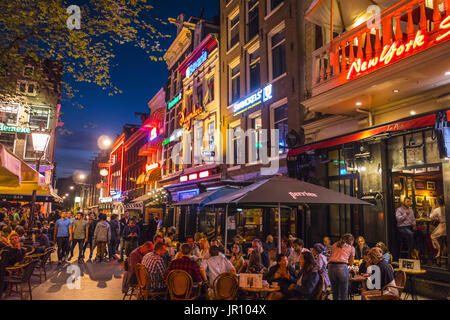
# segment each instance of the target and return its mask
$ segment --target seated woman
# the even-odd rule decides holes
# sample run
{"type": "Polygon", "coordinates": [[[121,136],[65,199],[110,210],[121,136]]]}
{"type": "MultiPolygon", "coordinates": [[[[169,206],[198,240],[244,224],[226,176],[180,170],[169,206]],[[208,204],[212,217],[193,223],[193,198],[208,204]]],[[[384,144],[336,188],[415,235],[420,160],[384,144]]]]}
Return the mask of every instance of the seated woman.
{"type": "Polygon", "coordinates": [[[288,260],[286,256],[282,254],[278,254],[276,260],[277,264],[271,267],[268,272],[265,278],[269,283],[277,282],[281,289],[281,293],[287,293],[288,289],[291,284],[295,283],[295,270],[290,266],[288,266],[288,260]]]}
{"type": "Polygon", "coordinates": [[[391,259],[391,255],[386,245],[382,242],[378,242],[376,245],[376,247],[380,248],[382,250],[383,254],[383,259],[387,264],[391,264],[392,263],[391,259]]]}
{"type": "MultiPolygon", "coordinates": [[[[375,265],[379,267],[380,273],[380,288],[384,288],[387,285],[392,286],[396,286],[393,271],[386,262],[383,258],[383,253],[381,248],[376,247],[369,250],[368,254],[370,258],[370,265],[375,265]]],[[[388,288],[381,293],[384,295],[392,295],[399,296],[399,292],[396,288],[390,287],[392,288],[388,288]]],[[[363,293],[363,296],[369,294],[370,296],[370,289],[369,292],[363,293]]]]}
{"type": "Polygon", "coordinates": [[[363,259],[363,253],[365,250],[369,250],[369,248],[365,241],[364,237],[360,236],[357,239],[357,244],[355,247],[355,259],[359,260],[363,259]]]}
{"type": "Polygon", "coordinates": [[[371,262],[369,254],[369,249],[366,249],[363,253],[363,258],[360,263],[359,268],[359,274],[367,274],[367,269],[371,264],[371,262]]]}
{"type": "Polygon", "coordinates": [[[254,274],[267,272],[267,270],[262,263],[262,259],[260,253],[255,250],[252,250],[250,254],[248,265],[246,269],[246,273],[254,273],[254,274]]]}
{"type": "Polygon", "coordinates": [[[233,244],[232,251],[232,255],[230,259],[231,264],[232,263],[236,270],[236,273],[241,273],[244,268],[245,264],[244,258],[242,254],[242,251],[240,245],[236,244],[233,244]]]}
{"type": "Polygon", "coordinates": [[[315,290],[319,282],[320,278],[314,258],[311,252],[302,252],[299,261],[301,267],[299,280],[295,283],[290,285],[286,293],[278,292],[269,295],[269,300],[289,299],[294,300],[311,300],[315,298],[314,296],[315,290]]]}
{"type": "Polygon", "coordinates": [[[326,247],[322,244],[320,243],[316,243],[313,247],[311,251],[315,260],[317,267],[318,272],[323,276],[324,280],[324,284],[323,291],[326,291],[329,286],[331,285],[328,274],[328,263],[327,259],[323,253],[324,252],[326,251],[326,247]]]}

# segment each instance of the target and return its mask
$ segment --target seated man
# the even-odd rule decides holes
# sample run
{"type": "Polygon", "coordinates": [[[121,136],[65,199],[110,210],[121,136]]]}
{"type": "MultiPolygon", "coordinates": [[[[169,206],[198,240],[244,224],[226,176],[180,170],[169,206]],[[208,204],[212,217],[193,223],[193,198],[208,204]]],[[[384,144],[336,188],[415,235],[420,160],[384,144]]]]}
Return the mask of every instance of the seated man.
{"type": "Polygon", "coordinates": [[[148,272],[151,283],[150,288],[153,291],[163,291],[166,289],[166,285],[164,281],[164,276],[167,270],[163,257],[166,253],[167,249],[165,244],[161,242],[157,242],[154,247],[153,251],[145,255],[143,259],[142,258],[142,263],[146,268],[148,272]]]}
{"type": "MultiPolygon", "coordinates": [[[[378,267],[380,271],[380,288],[375,289],[381,290],[387,285],[396,286],[393,272],[392,270],[383,258],[383,253],[381,248],[376,247],[369,250],[368,254],[370,258],[370,264],[378,267]]],[[[395,288],[388,288],[381,293],[384,295],[392,295],[399,296],[399,291],[395,288]]],[[[370,290],[363,293],[363,296],[371,295],[370,290]]]]}
{"type": "Polygon", "coordinates": [[[44,233],[41,229],[37,229],[35,232],[35,245],[34,243],[36,253],[43,253],[45,250],[46,249],[50,247],[50,242],[48,237],[46,233],[44,233]]]}
{"type": "Polygon", "coordinates": [[[124,293],[128,292],[128,286],[138,284],[135,275],[135,267],[137,263],[141,263],[144,256],[153,250],[153,243],[148,241],[141,246],[137,248],[131,252],[129,257],[127,257],[127,270],[124,275],[122,286],[122,292],[124,293]]]}
{"type": "Polygon", "coordinates": [[[209,284],[212,289],[214,281],[219,274],[230,272],[235,274],[236,270],[232,264],[224,255],[220,254],[219,248],[216,246],[211,246],[209,249],[210,258],[203,260],[201,264],[200,271],[205,282],[208,282],[209,278],[209,284]]]}
{"type": "Polygon", "coordinates": [[[198,263],[190,258],[191,251],[191,247],[187,242],[181,246],[181,257],[172,261],[169,266],[168,270],[167,270],[165,278],[167,278],[167,275],[173,270],[183,270],[189,273],[195,283],[200,283],[202,280],[198,263]]]}

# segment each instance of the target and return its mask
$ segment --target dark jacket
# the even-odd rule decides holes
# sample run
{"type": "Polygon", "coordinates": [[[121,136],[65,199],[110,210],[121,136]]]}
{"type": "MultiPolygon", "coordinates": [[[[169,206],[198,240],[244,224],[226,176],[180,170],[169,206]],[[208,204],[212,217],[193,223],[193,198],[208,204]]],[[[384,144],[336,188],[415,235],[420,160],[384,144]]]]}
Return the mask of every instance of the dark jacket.
{"type": "Polygon", "coordinates": [[[123,231],[122,238],[123,236],[124,240],[138,240],[140,235],[140,230],[138,225],[136,225],[133,227],[132,228],[128,225],[126,225],[123,231]],[[137,235],[137,237],[129,237],[129,233],[130,235],[132,233],[136,233],[137,235]]]}
{"type": "Polygon", "coordinates": [[[88,233],[88,241],[92,241],[94,237],[94,234],[96,226],[98,222],[98,220],[93,220],[90,224],[89,222],[88,233]]]}
{"type": "Polygon", "coordinates": [[[118,221],[116,220],[112,220],[114,221],[109,221],[111,232],[111,239],[112,241],[116,241],[119,239],[120,235],[120,226],[118,221]]]}
{"type": "Polygon", "coordinates": [[[120,226],[120,234],[121,232],[120,236],[123,237],[123,233],[125,229],[125,228],[129,223],[130,219],[129,218],[127,219],[123,218],[119,220],[120,226]]]}
{"type": "Polygon", "coordinates": [[[314,290],[318,284],[320,279],[320,277],[317,271],[310,271],[312,272],[304,273],[302,277],[300,285],[295,285],[297,286],[293,289],[296,295],[299,299],[306,300],[311,300],[315,298],[313,296],[314,290]]]}
{"type": "Polygon", "coordinates": [[[296,281],[295,276],[295,271],[291,266],[287,266],[287,269],[289,273],[290,277],[289,279],[282,279],[278,278],[276,279],[274,278],[276,273],[280,267],[278,263],[270,268],[265,278],[269,283],[275,282],[279,282],[278,283],[283,293],[288,290],[288,287],[296,281]]]}
{"type": "Polygon", "coordinates": [[[157,229],[157,223],[154,219],[150,219],[149,224],[148,222],[147,237],[148,241],[154,242],[153,241],[153,239],[156,233],[157,229]]]}
{"type": "Polygon", "coordinates": [[[369,250],[369,248],[366,244],[362,250],[360,250],[359,245],[356,245],[355,248],[355,259],[359,260],[363,259],[363,255],[364,251],[369,250]]]}

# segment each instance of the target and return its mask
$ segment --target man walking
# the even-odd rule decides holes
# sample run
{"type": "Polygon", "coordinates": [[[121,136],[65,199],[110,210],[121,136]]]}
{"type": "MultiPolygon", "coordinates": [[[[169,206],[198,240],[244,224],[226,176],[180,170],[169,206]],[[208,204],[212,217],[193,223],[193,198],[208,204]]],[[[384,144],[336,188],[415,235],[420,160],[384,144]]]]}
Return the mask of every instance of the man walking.
{"type": "Polygon", "coordinates": [[[89,259],[90,262],[92,259],[93,251],[95,247],[93,239],[96,226],[98,222],[95,218],[95,216],[92,212],[89,216],[88,224],[87,243],[86,241],[83,248],[83,252],[85,252],[88,245],[89,245],[90,250],[89,259]]]}
{"type": "Polygon", "coordinates": [[[66,213],[61,211],[61,218],[55,222],[55,226],[54,233],[54,237],[56,240],[58,248],[58,265],[60,265],[67,260],[66,259],[69,249],[70,242],[72,239],[72,234],[71,221],[66,218],[66,213]]]}
{"type": "Polygon", "coordinates": [[[123,262],[124,252],[125,241],[123,237],[123,233],[125,229],[125,228],[129,223],[129,214],[127,210],[124,214],[124,217],[119,221],[120,225],[120,260],[118,261],[123,262]]]}
{"type": "Polygon", "coordinates": [[[83,214],[80,212],[78,212],[74,221],[72,225],[72,230],[73,238],[69,260],[70,261],[73,256],[73,251],[78,244],[79,255],[78,253],[78,263],[84,263],[84,248],[86,243],[88,239],[87,237],[89,233],[88,230],[88,224],[83,218],[83,214]]]}
{"type": "Polygon", "coordinates": [[[117,220],[117,215],[112,213],[109,224],[111,229],[111,239],[109,245],[109,256],[110,260],[113,259],[117,259],[116,254],[117,243],[118,243],[120,236],[120,226],[118,221],[117,220]]]}
{"type": "Polygon", "coordinates": [[[111,236],[111,230],[109,225],[105,218],[107,218],[105,214],[100,214],[100,220],[97,224],[94,233],[94,242],[97,247],[97,260],[98,262],[102,262],[105,255],[106,245],[110,242],[111,236]]]}

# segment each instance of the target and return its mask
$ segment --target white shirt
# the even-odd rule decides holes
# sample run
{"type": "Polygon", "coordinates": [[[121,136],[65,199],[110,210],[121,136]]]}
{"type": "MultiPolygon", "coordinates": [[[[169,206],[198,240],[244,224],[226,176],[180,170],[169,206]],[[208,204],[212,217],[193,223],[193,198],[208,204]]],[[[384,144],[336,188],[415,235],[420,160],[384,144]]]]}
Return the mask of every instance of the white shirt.
{"type": "Polygon", "coordinates": [[[444,223],[446,222],[445,217],[442,213],[441,207],[437,207],[431,212],[430,217],[432,219],[438,218],[440,223],[444,223]]]}
{"type": "Polygon", "coordinates": [[[231,272],[234,268],[230,261],[223,255],[219,254],[218,256],[211,257],[202,261],[201,266],[205,271],[207,275],[210,285],[213,285],[213,283],[216,277],[222,273],[231,272]]]}

